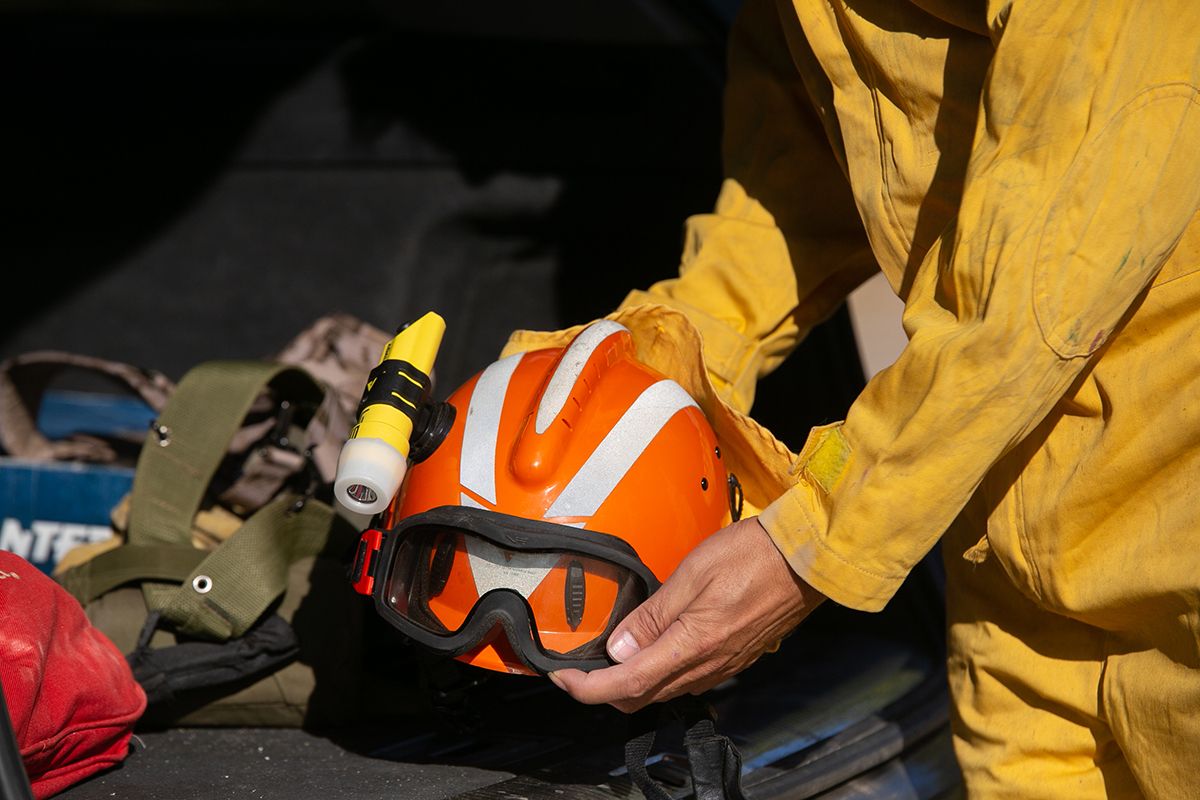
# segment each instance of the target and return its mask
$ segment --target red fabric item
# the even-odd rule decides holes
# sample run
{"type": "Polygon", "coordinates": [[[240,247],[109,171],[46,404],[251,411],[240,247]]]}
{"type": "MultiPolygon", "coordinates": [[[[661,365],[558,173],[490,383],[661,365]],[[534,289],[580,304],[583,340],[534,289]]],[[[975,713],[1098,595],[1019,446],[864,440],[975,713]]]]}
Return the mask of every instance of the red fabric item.
{"type": "Polygon", "coordinates": [[[88,621],[79,603],[53,580],[19,556],[0,551],[0,676],[21,755],[37,800],[48,797],[125,758],[134,725],[145,709],[146,699],[125,660],[114,644],[88,621]]]}

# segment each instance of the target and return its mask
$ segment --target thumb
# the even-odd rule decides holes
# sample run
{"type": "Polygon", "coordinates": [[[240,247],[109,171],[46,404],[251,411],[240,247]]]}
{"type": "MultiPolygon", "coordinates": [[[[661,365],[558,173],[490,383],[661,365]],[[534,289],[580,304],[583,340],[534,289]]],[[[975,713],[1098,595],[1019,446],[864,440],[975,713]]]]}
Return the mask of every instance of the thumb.
{"type": "Polygon", "coordinates": [[[681,590],[680,581],[673,582],[669,579],[661,588],[635,609],[618,624],[609,638],[607,645],[608,654],[617,664],[627,661],[642,649],[656,641],[670,626],[687,605],[691,594],[681,590]]]}

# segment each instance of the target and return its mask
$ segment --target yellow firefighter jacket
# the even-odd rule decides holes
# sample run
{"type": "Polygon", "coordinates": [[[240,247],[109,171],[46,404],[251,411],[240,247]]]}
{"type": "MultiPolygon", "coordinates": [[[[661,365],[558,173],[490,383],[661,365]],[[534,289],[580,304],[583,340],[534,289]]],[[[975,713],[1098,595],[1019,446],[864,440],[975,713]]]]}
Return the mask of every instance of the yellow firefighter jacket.
{"type": "MultiPolygon", "coordinates": [[[[951,2],[947,0],[747,0],[731,37],[723,156],[727,177],[713,212],[688,219],[680,276],[629,295],[618,314],[665,372],[681,375],[725,436],[740,430],[741,477],[764,525],[799,576],[840,604],[869,611],[882,608],[911,569],[971,503],[979,523],[950,557],[999,566],[1026,601],[1127,644],[1165,652],[1184,669],[1200,669],[1200,224],[1200,2],[951,2]],[[896,363],[870,380],[842,423],[815,429],[797,457],[747,420],[756,384],[861,281],[878,269],[903,301],[908,345],[896,363]],[[704,345],[705,369],[686,345],[694,324],[704,345]]],[[[570,333],[514,335],[507,351],[560,342],[570,333]]],[[[821,391],[821,375],[814,375],[795,391],[821,391]]]]}

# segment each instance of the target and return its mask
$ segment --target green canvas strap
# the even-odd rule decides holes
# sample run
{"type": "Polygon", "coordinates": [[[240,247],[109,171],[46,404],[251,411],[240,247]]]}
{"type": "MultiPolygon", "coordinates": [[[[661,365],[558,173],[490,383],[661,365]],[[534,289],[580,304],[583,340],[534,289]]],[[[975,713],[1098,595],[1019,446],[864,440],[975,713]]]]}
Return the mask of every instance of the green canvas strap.
{"type": "Polygon", "coordinates": [[[85,605],[112,590],[129,583],[145,581],[180,583],[203,561],[207,553],[203,550],[164,545],[132,545],[126,544],[98,555],[58,576],[60,584],[81,603],[85,605]]]}
{"type": "Polygon", "coordinates": [[[253,361],[211,361],[196,366],[185,375],[147,437],[140,454],[131,491],[128,541],[132,544],[160,543],[191,547],[192,523],[212,478],[227,453],[231,439],[241,427],[249,409],[267,384],[274,385],[283,399],[320,404],[324,390],[304,371],[275,362],[253,361]]]}
{"type": "Polygon", "coordinates": [[[337,517],[328,505],[285,492],[258,510],[227,540],[210,553],[196,550],[191,543],[193,521],[210,483],[254,401],[269,383],[280,400],[318,406],[324,391],[305,371],[274,362],[246,361],[212,361],[196,366],[184,376],[142,447],[131,492],[128,537],[130,552],[127,563],[112,562],[122,573],[111,578],[87,577],[97,587],[134,572],[136,559],[154,545],[199,554],[203,560],[192,560],[186,573],[178,575],[178,561],[165,581],[146,571],[140,578],[148,609],[159,611],[184,634],[219,640],[242,634],[286,590],[288,567],[297,560],[323,550],[337,517]]]}
{"type": "Polygon", "coordinates": [[[173,622],[178,630],[189,635],[222,640],[243,634],[285,590],[290,566],[299,559],[316,555],[326,548],[333,531],[343,527],[349,543],[353,533],[328,504],[284,493],[256,512],[225,542],[194,567],[178,586],[146,584],[148,605],[173,622]]]}

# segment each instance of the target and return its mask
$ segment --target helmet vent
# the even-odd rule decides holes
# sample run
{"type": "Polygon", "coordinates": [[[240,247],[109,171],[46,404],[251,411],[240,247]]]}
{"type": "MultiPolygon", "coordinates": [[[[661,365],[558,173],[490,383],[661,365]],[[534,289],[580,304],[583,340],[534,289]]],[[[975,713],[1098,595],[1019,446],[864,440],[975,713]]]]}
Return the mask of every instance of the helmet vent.
{"type": "Polygon", "coordinates": [[[585,578],[583,566],[579,561],[573,559],[567,567],[565,586],[565,607],[567,621],[572,631],[577,629],[582,620],[585,603],[585,578]]]}
{"type": "MultiPolygon", "coordinates": [[[[599,320],[581,331],[563,353],[540,397],[535,420],[535,432],[539,435],[545,433],[555,419],[559,417],[581,377],[585,392],[590,394],[593,387],[584,371],[594,352],[610,337],[623,332],[628,338],[629,332],[625,326],[610,320],[599,320]]],[[[632,348],[632,341],[627,339],[628,344],[632,348]]]]}

